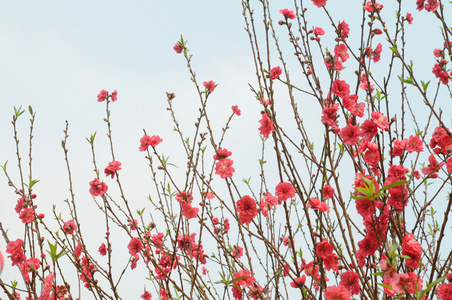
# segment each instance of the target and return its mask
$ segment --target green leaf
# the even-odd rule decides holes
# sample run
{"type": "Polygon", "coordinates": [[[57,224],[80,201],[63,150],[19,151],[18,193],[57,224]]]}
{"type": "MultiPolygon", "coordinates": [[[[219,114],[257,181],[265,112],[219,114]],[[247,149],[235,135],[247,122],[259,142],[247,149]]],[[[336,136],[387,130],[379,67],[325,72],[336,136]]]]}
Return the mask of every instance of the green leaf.
{"type": "Polygon", "coordinates": [[[426,91],[430,83],[430,81],[429,81],[426,83],[422,81],[421,80],[421,84],[422,86],[424,91],[426,91]]]}
{"type": "Polygon", "coordinates": [[[4,165],[1,166],[4,172],[5,170],[6,172],[6,167],[8,162],[7,160],[4,165]]]}
{"type": "Polygon", "coordinates": [[[407,77],[409,78],[406,78],[403,82],[410,84],[413,84],[413,79],[411,77],[407,77]]]}
{"type": "Polygon", "coordinates": [[[395,42],[391,48],[390,46],[390,50],[392,50],[394,54],[398,55],[397,45],[395,42]]]}
{"type": "Polygon", "coordinates": [[[30,115],[33,116],[34,112],[33,114],[33,110],[31,106],[28,107],[30,115]]]}
{"type": "Polygon", "coordinates": [[[426,289],[423,290],[419,293],[418,298],[420,298],[428,292],[439,283],[443,281],[448,277],[446,276],[444,276],[437,279],[431,283],[427,284],[427,285],[426,289]]]}
{"type": "Polygon", "coordinates": [[[24,113],[24,110],[21,110],[22,106],[21,106],[18,108],[14,107],[14,113],[16,118],[17,118],[24,113]]]}
{"type": "Polygon", "coordinates": [[[387,190],[391,188],[403,185],[408,183],[408,181],[396,181],[398,182],[394,182],[388,185],[384,186],[376,192],[378,193],[383,192],[381,191],[387,190]]]}

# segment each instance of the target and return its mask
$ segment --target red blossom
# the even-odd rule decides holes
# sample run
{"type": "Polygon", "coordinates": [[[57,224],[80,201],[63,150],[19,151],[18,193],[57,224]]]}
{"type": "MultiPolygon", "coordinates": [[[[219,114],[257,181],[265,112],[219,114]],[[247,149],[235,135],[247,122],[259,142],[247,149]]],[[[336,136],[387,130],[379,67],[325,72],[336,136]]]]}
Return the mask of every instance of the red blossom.
{"type": "Polygon", "coordinates": [[[286,19],[295,19],[296,17],[295,13],[293,11],[286,8],[285,9],[281,9],[280,12],[286,19]]]}
{"type": "Polygon", "coordinates": [[[199,210],[199,208],[192,207],[190,203],[183,203],[181,206],[181,215],[187,218],[188,219],[194,218],[196,217],[199,210]]]}
{"type": "Polygon", "coordinates": [[[98,95],[97,98],[99,99],[96,101],[100,102],[102,102],[107,98],[108,92],[106,90],[102,90],[98,95]]]}
{"type": "Polygon", "coordinates": [[[335,56],[341,59],[342,61],[343,62],[347,62],[345,61],[349,58],[349,54],[347,52],[347,46],[344,44],[340,44],[336,46],[335,46],[334,50],[335,56]]]}
{"type": "Polygon", "coordinates": [[[373,121],[377,126],[379,128],[383,130],[388,130],[389,126],[389,122],[387,121],[387,117],[382,114],[381,112],[375,111],[371,113],[371,116],[373,121]]]}
{"type": "Polygon", "coordinates": [[[216,86],[215,82],[211,80],[212,81],[207,81],[203,82],[204,87],[210,92],[208,93],[212,93],[215,90],[216,86]]]}
{"type": "Polygon", "coordinates": [[[220,175],[221,178],[223,179],[232,177],[232,176],[235,171],[235,169],[231,166],[233,165],[233,161],[231,159],[225,158],[227,159],[222,159],[217,162],[215,168],[215,174],[220,175]]]}
{"type": "Polygon", "coordinates": [[[65,222],[62,229],[65,234],[68,235],[72,235],[77,228],[77,227],[76,223],[72,220],[65,222]]]}
{"type": "Polygon", "coordinates": [[[274,80],[278,78],[282,73],[282,69],[278,66],[273,68],[269,71],[269,76],[271,80],[274,80]]]}
{"type": "Polygon", "coordinates": [[[261,125],[261,127],[259,127],[260,134],[264,136],[266,139],[270,134],[270,133],[274,131],[273,120],[272,122],[266,113],[264,113],[262,114],[262,118],[259,122],[261,125]]]}
{"type": "Polygon", "coordinates": [[[343,286],[339,285],[340,286],[331,286],[327,287],[325,292],[324,297],[327,300],[350,300],[351,295],[349,291],[343,286]]]}
{"type": "Polygon", "coordinates": [[[117,171],[121,170],[121,162],[117,161],[111,161],[113,162],[109,162],[108,166],[105,168],[104,172],[108,178],[109,175],[113,179],[117,171]]]}
{"type": "Polygon", "coordinates": [[[281,203],[281,201],[285,201],[288,199],[294,198],[295,196],[295,189],[291,183],[287,182],[280,182],[276,187],[276,189],[275,196],[278,197],[279,203],[281,203]]]}
{"type": "Polygon", "coordinates": [[[306,276],[304,275],[300,276],[302,277],[296,278],[295,278],[293,282],[290,283],[291,287],[295,288],[299,288],[303,287],[303,284],[304,286],[306,280],[306,276]]]}
{"type": "Polygon", "coordinates": [[[341,279],[339,285],[343,286],[353,295],[358,295],[360,291],[360,285],[359,276],[356,272],[350,271],[348,271],[348,270],[341,274],[341,279]]]}
{"type": "Polygon", "coordinates": [[[338,29],[340,30],[340,34],[344,42],[350,33],[350,29],[348,24],[344,21],[338,24],[338,29]]]}
{"type": "Polygon", "coordinates": [[[6,249],[6,253],[11,254],[7,257],[10,258],[12,262],[12,266],[19,265],[24,261],[25,261],[26,257],[24,254],[23,247],[23,241],[22,239],[18,239],[15,241],[10,241],[7,245],[6,249]]]}
{"type": "Polygon", "coordinates": [[[312,0],[313,4],[318,7],[321,7],[326,5],[327,0],[312,0]]]}
{"type": "Polygon", "coordinates": [[[415,269],[419,267],[419,261],[421,260],[422,256],[422,247],[419,242],[417,242],[414,238],[414,234],[410,233],[410,234],[405,235],[404,240],[402,244],[402,255],[405,255],[410,257],[412,259],[407,259],[406,262],[407,266],[411,268],[415,269]]]}
{"type": "Polygon", "coordinates": [[[234,245],[233,249],[232,254],[233,257],[239,259],[237,258],[241,258],[243,255],[243,248],[239,246],[235,245],[234,245]]]}
{"type": "Polygon", "coordinates": [[[360,125],[361,135],[365,140],[370,141],[372,140],[374,136],[378,133],[378,128],[376,124],[371,120],[366,120],[360,125]]]}
{"type": "Polygon", "coordinates": [[[136,238],[132,238],[127,247],[129,249],[129,253],[132,255],[136,255],[138,253],[143,249],[143,245],[140,239],[136,238]]]}
{"type": "Polygon", "coordinates": [[[226,148],[220,148],[215,152],[217,152],[213,157],[214,160],[219,160],[227,158],[232,155],[232,152],[227,150],[226,148]]]}
{"type": "Polygon", "coordinates": [[[159,136],[155,136],[155,135],[151,137],[147,135],[144,135],[140,140],[141,146],[140,144],[139,150],[141,151],[145,151],[147,150],[149,146],[155,147],[163,141],[159,136]]]}
{"type": "Polygon", "coordinates": [[[23,208],[19,213],[19,218],[21,219],[23,223],[28,224],[32,223],[35,217],[35,214],[32,208],[23,208]]]}
{"type": "Polygon", "coordinates": [[[443,283],[438,286],[437,293],[439,299],[444,300],[452,300],[452,284],[450,283],[443,283]]]}
{"type": "Polygon", "coordinates": [[[107,252],[107,248],[105,244],[106,243],[102,243],[100,247],[98,249],[98,253],[99,251],[100,255],[105,256],[107,252]]]}
{"type": "Polygon", "coordinates": [[[333,245],[329,243],[328,239],[325,238],[323,241],[318,243],[316,247],[316,253],[320,258],[325,259],[333,254],[333,252],[334,248],[333,245]]]}
{"type": "Polygon", "coordinates": [[[249,225],[255,216],[258,214],[257,207],[256,203],[254,199],[247,195],[246,195],[237,201],[236,206],[237,211],[239,214],[239,219],[240,223],[247,225],[249,225]]]}
{"type": "Polygon", "coordinates": [[[337,95],[342,98],[346,97],[350,94],[350,90],[349,86],[345,81],[341,80],[334,80],[333,83],[331,91],[332,93],[337,95]]]}
{"type": "Polygon", "coordinates": [[[329,199],[333,198],[335,190],[330,185],[326,184],[325,184],[323,188],[323,198],[325,199],[329,199]]]}
{"type": "Polygon", "coordinates": [[[97,178],[95,179],[89,183],[90,185],[90,187],[89,191],[92,196],[101,196],[108,191],[108,187],[104,182],[100,182],[97,178]]]}
{"type": "Polygon", "coordinates": [[[183,49],[184,51],[184,46],[180,43],[178,42],[174,44],[173,48],[175,52],[179,54],[182,53],[183,49]]]}
{"type": "Polygon", "coordinates": [[[111,97],[112,102],[118,101],[117,100],[117,96],[118,92],[115,90],[116,91],[112,92],[111,97]]]}
{"type": "Polygon", "coordinates": [[[150,292],[146,291],[145,290],[144,294],[141,295],[141,298],[144,300],[151,300],[152,298],[152,294],[150,292]]]}
{"type": "Polygon", "coordinates": [[[336,103],[332,106],[325,106],[322,111],[322,117],[321,119],[322,123],[331,127],[333,127],[336,125],[336,121],[338,117],[337,112],[339,108],[339,104],[337,103],[336,103]]]}
{"type": "Polygon", "coordinates": [[[235,284],[240,286],[242,287],[246,287],[250,286],[255,282],[255,278],[252,276],[251,275],[250,271],[246,270],[241,270],[233,275],[233,279],[239,278],[242,277],[246,277],[242,279],[236,281],[235,284]]]}
{"type": "Polygon", "coordinates": [[[423,150],[423,143],[421,139],[420,139],[418,135],[413,136],[412,134],[406,141],[405,139],[405,150],[410,153],[417,152],[422,152],[423,150]]]}
{"type": "Polygon", "coordinates": [[[343,139],[343,143],[349,145],[354,146],[358,141],[361,134],[361,132],[358,126],[359,125],[351,125],[349,124],[342,128],[340,132],[340,137],[343,139]]]}
{"type": "Polygon", "coordinates": [[[242,115],[241,114],[241,111],[237,105],[233,105],[232,107],[232,111],[238,116],[242,115]]]}
{"type": "Polygon", "coordinates": [[[313,33],[317,36],[321,36],[325,34],[325,31],[320,27],[316,27],[313,29],[313,33]]]}

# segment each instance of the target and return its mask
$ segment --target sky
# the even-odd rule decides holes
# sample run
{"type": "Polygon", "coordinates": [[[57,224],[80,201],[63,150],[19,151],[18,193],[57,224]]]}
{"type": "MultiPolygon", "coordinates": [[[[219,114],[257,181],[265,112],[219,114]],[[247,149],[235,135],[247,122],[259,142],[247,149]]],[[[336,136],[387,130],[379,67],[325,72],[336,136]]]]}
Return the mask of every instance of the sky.
{"type": "MultiPolygon", "coordinates": [[[[228,116],[223,114],[237,104],[242,110],[242,117],[233,120],[234,125],[226,139],[232,151],[259,148],[258,123],[261,111],[247,85],[256,81],[249,40],[244,30],[241,1],[198,0],[194,1],[131,1],[113,0],[68,2],[54,1],[9,1],[0,3],[0,36],[2,43],[0,50],[0,80],[2,84],[0,91],[0,164],[8,163],[8,171],[14,180],[18,179],[11,121],[14,107],[26,109],[30,104],[36,113],[33,146],[34,178],[41,180],[35,191],[38,195],[38,205],[47,211],[54,204],[64,212],[64,200],[69,197],[67,178],[61,142],[66,120],[69,124],[69,153],[75,186],[75,192],[82,206],[89,205],[92,199],[88,192],[88,182],[94,178],[90,148],[85,138],[96,132],[97,161],[101,169],[111,160],[106,143],[105,104],[96,102],[99,90],[118,91],[118,102],[111,104],[113,136],[117,158],[123,162],[124,183],[131,198],[140,203],[151,192],[149,172],[142,153],[138,151],[139,141],[144,129],[151,135],[160,135],[164,140],[162,151],[169,154],[178,162],[183,163],[184,157],[174,151],[180,145],[167,111],[166,92],[173,92],[177,95],[173,102],[183,129],[192,130],[199,102],[183,57],[174,53],[173,46],[182,34],[193,57],[192,63],[199,82],[213,80],[220,85],[210,99],[216,103],[209,108],[214,119],[214,125],[219,133],[228,116]]],[[[0,219],[11,226],[13,232],[18,220],[13,210],[17,197],[7,185],[6,177],[0,174],[0,219]]],[[[413,58],[416,53],[431,53],[435,34],[423,32],[423,16],[418,13],[415,17],[417,29],[408,36],[414,43],[413,58]]],[[[351,24],[356,21],[350,16],[362,13],[360,6],[348,7],[329,0],[329,9],[335,13],[334,18],[340,21],[347,17],[351,24]]],[[[18,127],[23,163],[26,163],[29,116],[27,111],[19,119],[18,127]]],[[[271,8],[276,17],[280,8],[292,8],[291,1],[280,1],[271,8]]],[[[418,67],[429,72],[433,62],[430,55],[427,61],[419,61],[418,67]]],[[[90,227],[96,211],[86,210],[83,215],[90,227]]],[[[311,25],[328,24],[325,16],[319,14],[311,25]]],[[[250,157],[244,155],[235,157],[237,165],[245,165],[250,157]]],[[[314,120],[321,115],[309,115],[305,118],[314,120]]],[[[5,242],[0,240],[0,249],[5,249],[5,242]]],[[[255,170],[256,165],[251,165],[248,170],[255,170]]],[[[246,172],[241,172],[242,177],[248,177],[246,172]]],[[[281,39],[287,35],[281,30],[281,39]]]]}

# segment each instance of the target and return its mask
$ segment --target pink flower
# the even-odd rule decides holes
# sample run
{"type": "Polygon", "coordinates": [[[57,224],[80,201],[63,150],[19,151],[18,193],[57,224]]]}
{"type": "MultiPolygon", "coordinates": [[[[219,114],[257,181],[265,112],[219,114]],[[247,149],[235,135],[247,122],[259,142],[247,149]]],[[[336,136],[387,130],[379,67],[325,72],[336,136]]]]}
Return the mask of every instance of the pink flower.
{"type": "Polygon", "coordinates": [[[338,29],[340,30],[340,34],[344,42],[350,33],[350,29],[348,24],[344,21],[338,24],[338,29]]]}
{"type": "Polygon", "coordinates": [[[135,255],[140,252],[143,248],[143,244],[142,244],[141,240],[135,237],[136,238],[132,238],[128,245],[129,252],[131,255],[135,255]]]}
{"type": "Polygon", "coordinates": [[[376,63],[376,62],[380,61],[381,58],[382,48],[383,50],[382,45],[383,44],[379,43],[378,44],[374,51],[372,51],[371,59],[376,63]]]}
{"type": "Polygon", "coordinates": [[[245,270],[241,270],[233,275],[233,279],[239,278],[242,277],[246,277],[235,282],[235,284],[240,286],[243,287],[247,287],[251,285],[255,282],[255,278],[252,276],[251,275],[250,271],[245,270]]]}
{"type": "Polygon", "coordinates": [[[235,169],[231,166],[233,165],[233,161],[231,159],[225,158],[226,159],[222,159],[216,163],[215,170],[215,174],[220,175],[221,178],[223,179],[232,177],[232,176],[235,171],[235,169]]]}
{"type": "Polygon", "coordinates": [[[232,254],[233,257],[238,259],[239,258],[243,256],[243,248],[239,246],[235,245],[234,245],[233,249],[232,254]]]}
{"type": "Polygon", "coordinates": [[[347,62],[345,61],[349,58],[349,54],[347,52],[347,46],[344,44],[340,44],[336,46],[335,46],[334,50],[335,56],[341,59],[342,61],[343,62],[347,62]]]}
{"type": "Polygon", "coordinates": [[[273,68],[269,71],[269,76],[271,80],[274,80],[278,78],[282,73],[282,71],[280,67],[278,66],[273,68]]]}
{"type": "Polygon", "coordinates": [[[438,298],[442,300],[452,300],[452,284],[450,283],[444,283],[440,285],[439,284],[437,291],[438,298]]]}
{"type": "Polygon", "coordinates": [[[313,4],[318,7],[321,7],[326,5],[327,0],[312,0],[313,4]]]}
{"type": "Polygon", "coordinates": [[[338,117],[337,112],[339,108],[339,104],[337,103],[336,103],[332,106],[325,106],[322,111],[322,117],[321,119],[322,123],[327,125],[331,127],[335,127],[336,125],[336,121],[338,117]]]}
{"type": "Polygon", "coordinates": [[[4,258],[2,253],[0,250],[0,274],[1,274],[4,267],[4,258]]]}
{"type": "Polygon", "coordinates": [[[145,291],[143,295],[141,295],[141,298],[144,300],[151,300],[152,298],[152,294],[150,292],[146,291],[145,291]]]}
{"type": "Polygon", "coordinates": [[[276,195],[278,198],[280,204],[282,202],[280,201],[285,201],[288,199],[294,198],[295,196],[295,189],[291,183],[287,182],[280,182],[276,187],[275,197],[276,195]]]}
{"type": "Polygon", "coordinates": [[[358,141],[361,134],[361,133],[358,126],[356,125],[351,125],[349,124],[344,127],[340,132],[340,136],[343,140],[343,143],[349,145],[354,146],[358,141]]]}
{"type": "Polygon", "coordinates": [[[101,196],[108,191],[108,187],[104,182],[100,182],[97,178],[95,179],[89,183],[90,185],[90,187],[89,191],[92,196],[101,196]]]}
{"type": "Polygon", "coordinates": [[[232,111],[238,116],[242,115],[241,114],[241,110],[237,107],[239,106],[235,105],[233,106],[232,107],[232,111]]]}
{"type": "Polygon", "coordinates": [[[184,51],[184,46],[178,42],[174,44],[173,48],[175,52],[179,54],[182,53],[183,49],[184,51]]]}
{"type": "Polygon", "coordinates": [[[29,273],[35,270],[38,270],[40,266],[40,264],[39,259],[32,257],[22,262],[19,266],[23,277],[26,283],[27,282],[29,281],[29,273]]]}
{"type": "Polygon", "coordinates": [[[430,164],[422,169],[422,173],[425,175],[430,175],[434,178],[435,178],[439,175],[437,173],[444,164],[444,162],[438,163],[434,155],[430,155],[429,159],[428,159],[430,164]]]}
{"type": "Polygon", "coordinates": [[[192,207],[190,203],[185,203],[181,204],[181,215],[187,218],[188,219],[194,218],[196,217],[199,210],[199,208],[196,208],[192,207]]]}
{"type": "Polygon", "coordinates": [[[208,93],[212,93],[215,90],[216,86],[215,82],[211,80],[211,81],[206,82],[208,81],[203,82],[204,87],[210,92],[208,93]]]}
{"type": "Polygon", "coordinates": [[[343,286],[353,295],[358,295],[360,291],[360,285],[359,278],[358,274],[352,271],[345,271],[345,272],[341,274],[341,280],[339,284],[339,285],[343,286]]]}
{"type": "Polygon", "coordinates": [[[326,184],[325,184],[323,188],[323,198],[325,199],[329,199],[333,198],[335,190],[330,185],[326,184]]]}
{"type": "Polygon", "coordinates": [[[407,20],[409,24],[412,24],[413,20],[413,18],[411,14],[411,13],[408,12],[406,16],[406,20],[407,20]]]}
{"type": "Polygon", "coordinates": [[[412,258],[407,260],[406,261],[407,266],[414,269],[419,267],[419,261],[421,260],[422,256],[422,247],[419,242],[417,242],[414,238],[414,234],[410,233],[410,234],[405,235],[404,240],[402,244],[402,255],[406,255],[412,258]]]}
{"type": "Polygon", "coordinates": [[[97,98],[98,96],[98,100],[96,101],[100,102],[103,102],[106,98],[108,94],[109,93],[105,90],[103,90],[98,94],[97,98]]]}
{"type": "Polygon", "coordinates": [[[237,201],[236,206],[237,211],[239,214],[239,219],[240,223],[247,225],[249,225],[254,217],[258,214],[257,207],[256,203],[254,199],[247,195],[246,195],[237,201]]]}
{"type": "Polygon", "coordinates": [[[349,85],[346,82],[342,80],[335,80],[333,83],[331,91],[332,93],[337,95],[342,98],[347,97],[350,93],[349,85]]]}
{"type": "Polygon", "coordinates": [[[264,113],[263,115],[262,113],[262,118],[259,122],[261,125],[261,127],[259,127],[260,134],[264,136],[266,139],[270,134],[270,133],[274,131],[274,127],[273,124],[274,124],[270,119],[266,113],[264,113]]]}
{"type": "Polygon", "coordinates": [[[65,222],[62,229],[65,234],[68,235],[72,235],[77,228],[77,227],[76,223],[72,220],[65,222]]]}
{"type": "Polygon", "coordinates": [[[379,4],[375,2],[375,5],[373,5],[372,1],[368,1],[364,7],[365,10],[371,13],[372,12],[381,11],[379,10],[383,9],[383,5],[379,4]]]}
{"type": "Polygon", "coordinates": [[[111,161],[113,162],[109,162],[108,166],[106,167],[104,171],[107,177],[109,176],[113,179],[116,172],[117,171],[121,170],[121,162],[117,161],[111,161]]]}
{"type": "Polygon", "coordinates": [[[438,0],[427,0],[427,2],[424,7],[426,10],[430,12],[435,11],[437,10],[440,4],[440,1],[438,0]]]}
{"type": "Polygon", "coordinates": [[[227,150],[226,148],[219,148],[217,151],[217,152],[213,157],[214,160],[221,160],[227,158],[232,155],[232,152],[227,150]]]}
{"type": "Polygon", "coordinates": [[[117,96],[118,92],[115,90],[111,95],[112,102],[118,101],[117,100],[117,96]]]}
{"type": "Polygon", "coordinates": [[[105,243],[102,243],[98,250],[98,252],[101,254],[99,255],[105,256],[107,252],[107,249],[105,243]]]}
{"type": "Polygon", "coordinates": [[[141,146],[140,144],[139,150],[141,151],[145,151],[147,150],[149,146],[155,147],[163,141],[159,136],[155,136],[155,135],[151,137],[147,135],[144,135],[140,140],[141,146]]]}
{"type": "Polygon", "coordinates": [[[325,32],[322,28],[318,27],[316,27],[313,29],[313,33],[317,36],[320,36],[325,34],[325,32]]]}
{"type": "Polygon", "coordinates": [[[20,211],[19,216],[20,220],[21,219],[23,223],[28,224],[32,223],[35,217],[35,216],[34,212],[32,208],[24,208],[20,211]]]}
{"type": "Polygon", "coordinates": [[[370,141],[372,140],[374,136],[378,133],[378,128],[376,124],[371,120],[366,120],[360,125],[361,135],[365,140],[370,141]]]}
{"type": "Polygon", "coordinates": [[[340,286],[328,286],[325,292],[324,297],[327,300],[349,300],[351,299],[351,295],[349,291],[343,286],[339,285],[340,286]]]}
{"type": "Polygon", "coordinates": [[[305,275],[301,276],[303,277],[295,278],[293,282],[290,283],[290,286],[294,288],[298,288],[303,287],[303,284],[304,286],[306,280],[306,276],[305,275]]]}
{"type": "Polygon", "coordinates": [[[420,139],[418,135],[413,136],[412,134],[405,142],[405,150],[410,153],[417,152],[422,152],[423,150],[423,143],[421,139],[420,139]]]}
{"type": "Polygon", "coordinates": [[[389,126],[389,123],[386,116],[382,115],[382,113],[377,111],[375,111],[371,113],[371,116],[373,121],[377,126],[378,127],[383,130],[388,130],[389,126]]]}
{"type": "Polygon", "coordinates": [[[449,81],[449,75],[443,70],[439,64],[435,64],[432,70],[432,73],[436,76],[434,77],[439,78],[442,83],[446,85],[449,81]]]}
{"type": "Polygon", "coordinates": [[[81,258],[80,257],[82,250],[82,245],[79,243],[78,243],[74,250],[74,254],[77,258],[81,258]]]}
{"type": "Polygon", "coordinates": [[[333,254],[333,252],[334,248],[332,244],[329,243],[328,239],[325,238],[323,241],[318,243],[316,247],[316,253],[320,258],[325,259],[333,254]]]}
{"type": "Polygon", "coordinates": [[[23,250],[23,241],[22,239],[18,239],[15,241],[10,241],[7,246],[6,249],[6,253],[11,254],[7,257],[10,258],[12,262],[12,266],[19,265],[24,261],[26,260],[26,257],[23,250]]]}
{"type": "Polygon", "coordinates": [[[280,12],[286,19],[295,19],[296,17],[293,11],[286,8],[287,9],[281,9],[280,12]]]}

